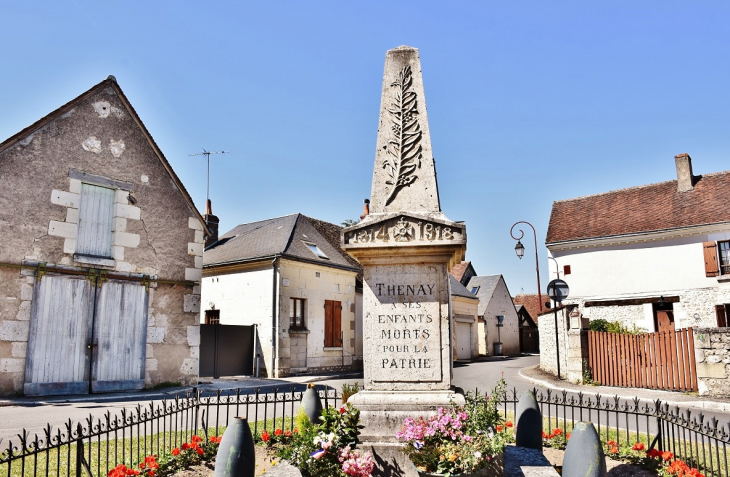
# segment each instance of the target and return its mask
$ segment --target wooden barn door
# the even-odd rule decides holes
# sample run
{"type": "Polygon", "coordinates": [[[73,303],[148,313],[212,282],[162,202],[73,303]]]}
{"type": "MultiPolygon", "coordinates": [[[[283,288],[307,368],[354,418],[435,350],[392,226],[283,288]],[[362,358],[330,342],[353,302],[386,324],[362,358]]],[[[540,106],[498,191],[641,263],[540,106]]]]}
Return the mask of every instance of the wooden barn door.
{"type": "Polygon", "coordinates": [[[94,283],[84,277],[77,277],[46,275],[35,283],[31,312],[30,329],[24,388],[25,395],[77,394],[87,393],[89,389],[90,353],[89,345],[91,341],[94,297],[95,290],[94,283]]]}
{"type": "Polygon", "coordinates": [[[148,294],[145,286],[137,282],[131,282],[110,280],[102,285],[98,293],[94,321],[92,353],[91,392],[104,392],[143,389],[145,384],[145,371],[148,294]]]}

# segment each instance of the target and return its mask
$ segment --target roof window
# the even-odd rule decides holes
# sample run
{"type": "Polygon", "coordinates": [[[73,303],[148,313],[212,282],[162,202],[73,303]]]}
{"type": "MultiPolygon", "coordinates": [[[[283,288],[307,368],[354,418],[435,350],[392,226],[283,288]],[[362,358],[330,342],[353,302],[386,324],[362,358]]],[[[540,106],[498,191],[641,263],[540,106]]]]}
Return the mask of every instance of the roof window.
{"type": "Polygon", "coordinates": [[[329,259],[324,252],[321,251],[317,245],[312,243],[304,242],[307,247],[318,257],[324,259],[329,259]]]}
{"type": "Polygon", "coordinates": [[[478,293],[480,287],[478,286],[474,286],[476,287],[472,287],[471,293],[475,295],[478,293]]]}

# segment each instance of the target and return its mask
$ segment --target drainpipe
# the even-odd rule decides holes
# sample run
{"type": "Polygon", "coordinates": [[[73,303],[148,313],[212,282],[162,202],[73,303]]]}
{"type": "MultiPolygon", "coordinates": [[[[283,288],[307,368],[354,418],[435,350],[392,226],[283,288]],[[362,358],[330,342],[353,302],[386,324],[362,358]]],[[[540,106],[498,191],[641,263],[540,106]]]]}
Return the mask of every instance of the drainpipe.
{"type": "Polygon", "coordinates": [[[278,323],[277,318],[278,300],[277,287],[278,283],[277,278],[277,262],[278,258],[278,255],[274,257],[272,264],[272,317],[271,342],[271,368],[270,366],[271,373],[268,378],[278,378],[278,370],[276,367],[278,350],[277,346],[278,342],[278,323]]]}

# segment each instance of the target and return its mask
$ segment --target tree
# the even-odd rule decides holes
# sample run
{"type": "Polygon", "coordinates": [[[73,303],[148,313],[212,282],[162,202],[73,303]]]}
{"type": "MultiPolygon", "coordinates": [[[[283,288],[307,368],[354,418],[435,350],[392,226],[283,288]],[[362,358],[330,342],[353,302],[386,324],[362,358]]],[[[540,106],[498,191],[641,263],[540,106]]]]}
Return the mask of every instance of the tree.
{"type": "Polygon", "coordinates": [[[343,227],[350,227],[355,225],[359,223],[359,221],[351,219],[345,219],[340,225],[343,227]]]}

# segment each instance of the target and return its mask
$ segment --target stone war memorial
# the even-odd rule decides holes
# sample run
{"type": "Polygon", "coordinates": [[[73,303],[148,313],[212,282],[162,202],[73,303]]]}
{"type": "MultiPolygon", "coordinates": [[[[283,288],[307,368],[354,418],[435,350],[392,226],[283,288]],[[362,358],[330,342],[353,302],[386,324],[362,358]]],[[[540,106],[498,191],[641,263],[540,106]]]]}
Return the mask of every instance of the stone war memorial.
{"type": "Polygon", "coordinates": [[[357,224],[343,230],[341,240],[344,249],[364,266],[363,316],[364,390],[352,396],[349,401],[361,411],[363,445],[372,447],[380,465],[390,468],[384,475],[417,475],[394,437],[405,418],[431,415],[439,407],[447,407],[452,402],[463,403],[463,397],[451,390],[452,368],[448,273],[451,267],[464,259],[466,247],[465,223],[450,221],[441,210],[435,167],[430,138],[419,53],[416,48],[402,46],[388,51],[386,55],[376,153],[372,184],[370,213],[357,224]]]}

